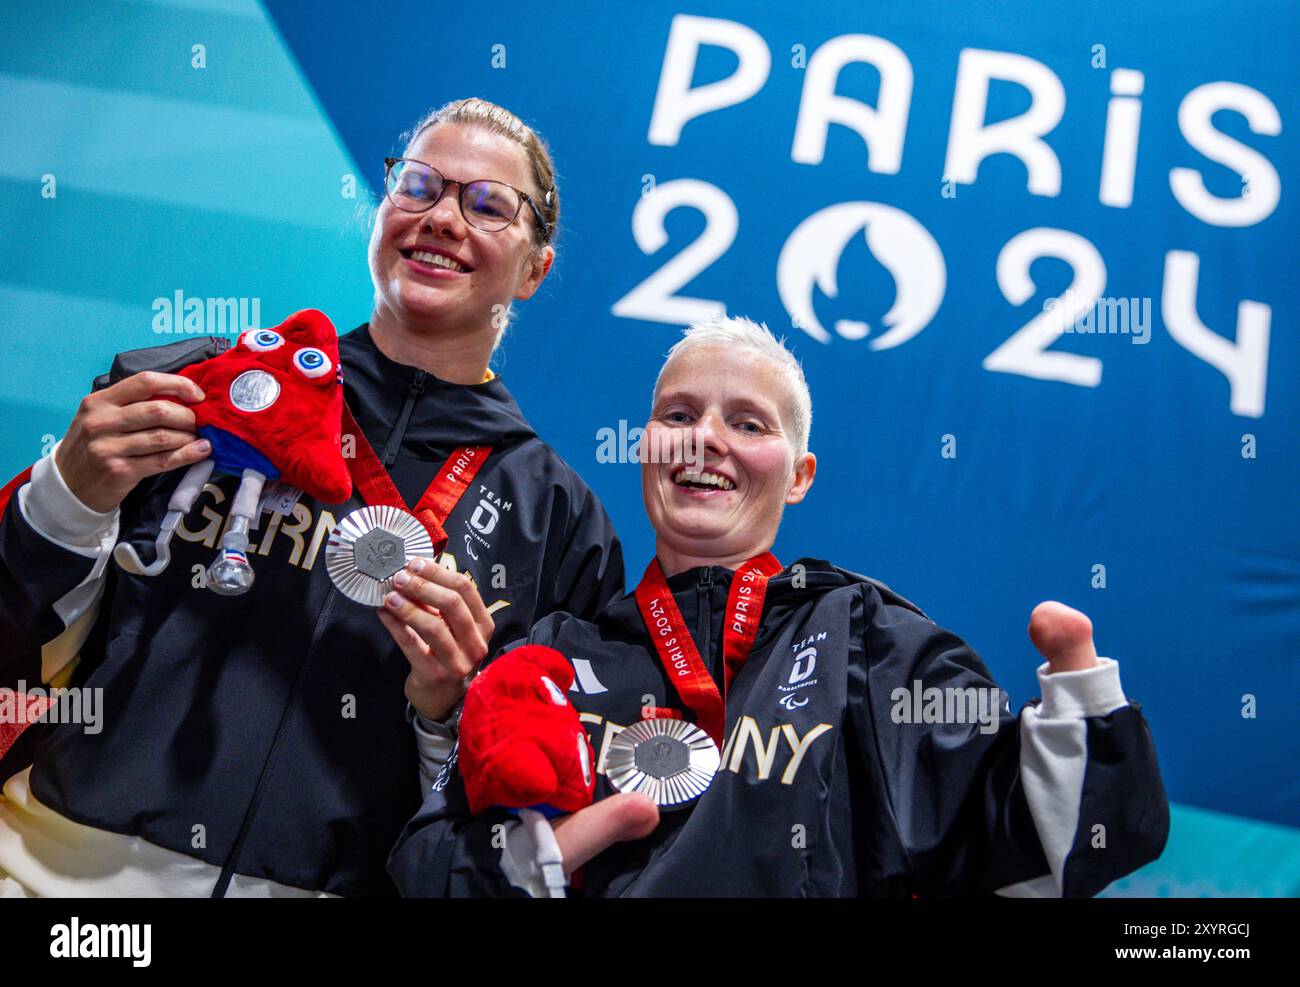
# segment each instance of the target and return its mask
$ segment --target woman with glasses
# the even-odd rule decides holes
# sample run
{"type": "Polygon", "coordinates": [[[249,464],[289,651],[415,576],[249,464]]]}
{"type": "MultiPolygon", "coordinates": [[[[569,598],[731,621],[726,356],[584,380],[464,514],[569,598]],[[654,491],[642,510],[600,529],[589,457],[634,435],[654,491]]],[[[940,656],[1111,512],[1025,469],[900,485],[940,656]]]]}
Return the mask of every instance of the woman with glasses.
{"type": "Polygon", "coordinates": [[[119,355],[110,384],[86,398],[60,444],[14,484],[0,519],[0,684],[72,683],[103,701],[96,729],[66,722],[31,725],[0,763],[0,895],[383,895],[395,892],[384,868],[387,853],[421,800],[421,764],[438,764],[453,744],[451,714],[483,656],[555,609],[590,616],[624,589],[621,551],[607,516],[588,486],[531,430],[502,380],[488,368],[513,303],[533,296],[553,265],[559,203],[551,157],[540,138],[508,110],[471,98],[442,106],[414,127],[399,158],[389,159],[368,251],[375,299],[370,321],[338,339],[345,402],[361,433],[343,455],[361,457],[388,478],[409,511],[430,510],[450,539],[438,563],[401,575],[393,592],[366,605],[341,594],[327,571],[327,540],[340,521],[371,503],[363,489],[341,504],[322,504],[303,494],[253,529],[257,584],[241,597],[208,593],[201,577],[227,517],[237,477],[214,479],[176,530],[170,567],[152,579],[129,574],[108,561],[116,541],[152,543],[181,469],[209,454],[195,434],[193,411],[160,395],[199,400],[195,385],[170,371],[207,355],[209,341],[119,355]]]}

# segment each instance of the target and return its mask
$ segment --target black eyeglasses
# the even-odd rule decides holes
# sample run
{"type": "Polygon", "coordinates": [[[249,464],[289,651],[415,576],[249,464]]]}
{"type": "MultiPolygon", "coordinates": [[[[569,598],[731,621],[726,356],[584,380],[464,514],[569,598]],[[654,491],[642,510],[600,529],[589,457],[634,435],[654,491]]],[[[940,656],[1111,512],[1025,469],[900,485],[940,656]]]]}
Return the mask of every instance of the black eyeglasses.
{"type": "Polygon", "coordinates": [[[541,210],[527,193],[503,182],[485,179],[463,182],[448,179],[430,165],[413,159],[399,158],[385,158],[387,196],[394,206],[404,211],[417,213],[429,210],[446,194],[449,185],[456,185],[459,189],[459,204],[462,214],[469,225],[483,232],[499,232],[514,223],[525,203],[530,207],[536,219],[544,243],[549,241],[549,227],[541,210]]]}

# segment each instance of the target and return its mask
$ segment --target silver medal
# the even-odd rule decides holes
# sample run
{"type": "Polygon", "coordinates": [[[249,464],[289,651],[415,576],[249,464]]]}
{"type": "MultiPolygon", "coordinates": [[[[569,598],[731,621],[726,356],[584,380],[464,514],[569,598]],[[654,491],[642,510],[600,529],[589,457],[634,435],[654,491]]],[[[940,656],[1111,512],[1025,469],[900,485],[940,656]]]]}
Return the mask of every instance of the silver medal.
{"type": "Polygon", "coordinates": [[[434,559],[433,545],[426,529],[416,518],[407,512],[391,506],[367,506],[349,514],[332,530],[325,553],[327,571],[337,588],[352,600],[370,607],[380,607],[386,594],[393,589],[392,577],[414,557],[434,559]]]}
{"type": "Polygon", "coordinates": [[[263,370],[250,370],[242,373],[232,382],[229,391],[230,402],[237,409],[248,412],[254,412],[266,409],[276,402],[280,393],[280,385],[274,376],[263,370]]]}
{"type": "Polygon", "coordinates": [[[696,725],[672,717],[641,720],[624,729],[609,743],[604,766],[608,779],[619,792],[639,792],[650,797],[664,810],[680,809],[698,798],[708,787],[720,764],[720,752],[712,739],[696,725]]]}

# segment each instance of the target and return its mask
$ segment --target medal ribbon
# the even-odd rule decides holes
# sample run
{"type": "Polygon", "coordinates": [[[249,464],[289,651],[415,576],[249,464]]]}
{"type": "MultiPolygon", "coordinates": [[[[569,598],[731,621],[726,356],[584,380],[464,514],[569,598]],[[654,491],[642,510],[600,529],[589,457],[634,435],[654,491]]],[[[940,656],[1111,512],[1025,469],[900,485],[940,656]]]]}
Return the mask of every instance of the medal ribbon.
{"type": "Polygon", "coordinates": [[[356,436],[356,456],[346,459],[354,483],[363,501],[369,506],[391,506],[410,512],[427,530],[433,543],[435,556],[442,553],[448,541],[443,525],[492,450],[492,446],[466,446],[455,449],[439,470],[413,510],[407,506],[349,408],[344,401],[342,421],[344,433],[356,436]]]}
{"type": "MultiPolygon", "coordinates": [[[[670,590],[658,559],[653,558],[635,592],[638,607],[664,668],[683,701],[694,711],[699,725],[721,749],[725,724],[725,702],[701,657],[670,590]]],[[[723,654],[724,658],[724,689],[730,686],[752,647],[760,623],[768,580],[783,568],[771,553],[765,553],[742,564],[733,575],[724,618],[723,654]]]]}

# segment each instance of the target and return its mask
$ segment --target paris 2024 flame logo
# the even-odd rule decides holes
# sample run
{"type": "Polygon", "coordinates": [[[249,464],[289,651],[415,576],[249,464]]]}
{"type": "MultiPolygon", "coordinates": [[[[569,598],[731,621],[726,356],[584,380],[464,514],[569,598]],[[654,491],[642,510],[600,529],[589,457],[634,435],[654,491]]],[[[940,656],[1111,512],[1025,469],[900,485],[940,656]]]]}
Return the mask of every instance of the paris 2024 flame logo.
{"type": "MultiPolygon", "coordinates": [[[[895,302],[881,319],[886,330],[869,343],[873,350],[891,349],[909,340],[929,324],[942,302],[946,285],[946,267],[940,247],[928,231],[907,212],[879,203],[861,201],[836,204],[814,213],[797,226],[784,245],[778,261],[777,285],[780,298],[795,326],[824,344],[833,338],[817,317],[814,304],[814,285],[830,298],[838,296],[838,270],[842,254],[854,235],[863,230],[871,255],[892,275],[896,288],[895,302]]],[[[872,327],[865,322],[840,318],[833,325],[838,336],[859,341],[872,333],[872,327]]]]}

